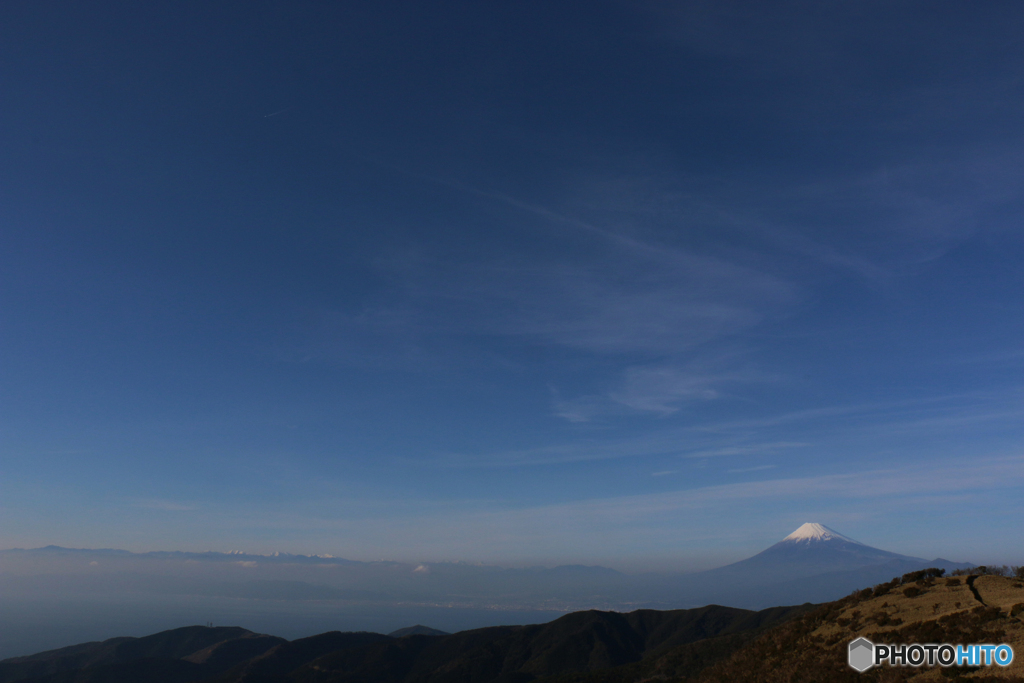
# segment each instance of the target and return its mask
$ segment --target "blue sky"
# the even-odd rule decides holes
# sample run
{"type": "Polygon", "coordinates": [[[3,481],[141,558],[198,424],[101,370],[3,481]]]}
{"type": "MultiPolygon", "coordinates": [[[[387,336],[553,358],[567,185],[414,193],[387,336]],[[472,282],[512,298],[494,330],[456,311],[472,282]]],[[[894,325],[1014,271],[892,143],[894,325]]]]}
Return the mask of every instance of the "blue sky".
{"type": "Polygon", "coordinates": [[[898,553],[983,562],[1024,562],[1024,266],[1020,178],[1024,177],[1024,9],[1017,3],[715,3],[595,2],[584,11],[570,3],[103,3],[102,8],[33,1],[0,9],[0,491],[0,545],[325,553],[357,559],[464,560],[513,564],[590,562],[625,568],[702,568],[750,555],[810,520],[898,553]]]}

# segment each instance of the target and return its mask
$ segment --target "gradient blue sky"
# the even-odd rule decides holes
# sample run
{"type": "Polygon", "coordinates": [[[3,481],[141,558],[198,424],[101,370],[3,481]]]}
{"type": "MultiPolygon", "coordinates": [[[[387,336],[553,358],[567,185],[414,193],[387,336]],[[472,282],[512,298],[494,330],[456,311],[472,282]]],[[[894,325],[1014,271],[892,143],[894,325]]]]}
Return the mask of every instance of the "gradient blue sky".
{"type": "Polygon", "coordinates": [[[592,562],[623,568],[699,569],[750,555],[810,520],[899,553],[981,562],[1024,561],[1024,53],[1024,5],[1008,2],[625,2],[561,3],[259,2],[75,3],[5,2],[0,22],[0,547],[55,544],[83,547],[325,553],[357,559],[467,560],[512,564],[592,562]]]}

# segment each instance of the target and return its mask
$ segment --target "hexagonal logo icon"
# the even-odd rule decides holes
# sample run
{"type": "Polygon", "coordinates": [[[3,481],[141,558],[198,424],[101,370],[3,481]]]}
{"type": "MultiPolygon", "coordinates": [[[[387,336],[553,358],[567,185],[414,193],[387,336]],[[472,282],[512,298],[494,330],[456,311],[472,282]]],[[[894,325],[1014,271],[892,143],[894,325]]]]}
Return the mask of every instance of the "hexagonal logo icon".
{"type": "Polygon", "coordinates": [[[859,672],[863,672],[871,668],[874,664],[874,644],[865,638],[861,637],[849,643],[848,660],[849,666],[859,672]]]}

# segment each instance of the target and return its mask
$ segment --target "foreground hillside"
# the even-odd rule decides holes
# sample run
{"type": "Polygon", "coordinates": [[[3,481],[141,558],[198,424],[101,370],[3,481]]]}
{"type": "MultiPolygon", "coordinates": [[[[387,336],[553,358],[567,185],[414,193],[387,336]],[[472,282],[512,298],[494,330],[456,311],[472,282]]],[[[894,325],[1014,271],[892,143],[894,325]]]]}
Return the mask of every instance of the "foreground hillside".
{"type": "Polygon", "coordinates": [[[826,604],[772,630],[726,659],[706,668],[696,680],[705,683],[729,683],[740,680],[761,683],[790,683],[827,681],[831,683],[876,681],[887,683],[901,681],[1024,681],[1024,582],[1020,579],[990,575],[931,578],[909,576],[902,582],[895,581],[861,591],[841,600],[826,604]],[[1009,668],[985,667],[977,670],[953,667],[890,668],[884,665],[859,674],[847,666],[847,644],[861,635],[875,643],[1009,643],[1017,656],[1009,668]]]}

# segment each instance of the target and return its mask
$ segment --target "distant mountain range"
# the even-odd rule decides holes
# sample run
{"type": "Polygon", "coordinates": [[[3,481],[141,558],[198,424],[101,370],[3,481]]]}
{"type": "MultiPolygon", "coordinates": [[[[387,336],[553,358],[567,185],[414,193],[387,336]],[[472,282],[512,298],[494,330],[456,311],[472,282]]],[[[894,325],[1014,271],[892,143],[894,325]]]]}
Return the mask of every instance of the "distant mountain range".
{"type": "Polygon", "coordinates": [[[78,549],[52,545],[39,548],[29,549],[16,548],[0,551],[6,554],[29,553],[36,555],[75,555],[114,558],[135,558],[155,560],[185,560],[215,562],[237,562],[253,561],[276,564],[335,564],[342,565],[365,564],[361,562],[339,558],[329,555],[307,555],[283,553],[277,552],[265,555],[247,553],[240,551],[219,552],[155,551],[140,553],[117,549],[78,549]]]}
{"type": "Polygon", "coordinates": [[[340,603],[421,605],[492,609],[572,611],[583,609],[690,608],[714,603],[748,609],[834,600],[861,586],[878,583],[914,570],[934,566],[949,570],[973,566],[941,559],[927,560],[873,548],[817,523],[807,523],[768,549],[740,562],[694,574],[624,574],[607,568],[577,565],[515,569],[464,563],[357,562],[329,556],[274,554],[160,552],[134,553],[121,550],[83,550],[52,547],[0,551],[0,590],[9,594],[83,594],[183,595],[269,601],[335,601],[340,603]]]}

